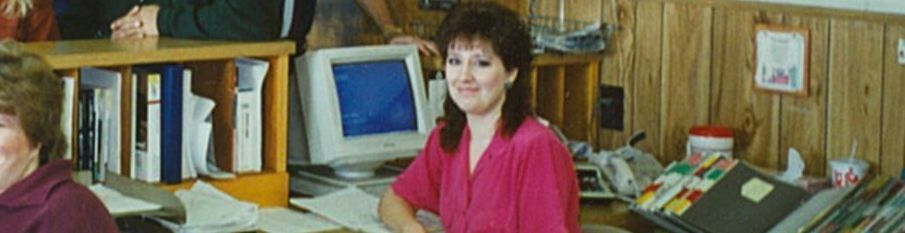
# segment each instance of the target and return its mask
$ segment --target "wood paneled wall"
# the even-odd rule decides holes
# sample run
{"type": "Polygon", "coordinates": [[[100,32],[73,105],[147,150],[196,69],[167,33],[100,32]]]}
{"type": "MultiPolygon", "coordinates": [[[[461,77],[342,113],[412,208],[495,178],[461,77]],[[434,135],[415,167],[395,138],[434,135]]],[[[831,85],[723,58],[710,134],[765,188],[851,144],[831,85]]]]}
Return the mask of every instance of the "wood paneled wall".
{"type": "Polygon", "coordinates": [[[355,0],[328,0],[326,1],[317,1],[314,23],[310,32],[307,37],[308,49],[326,48],[367,44],[382,43],[381,34],[379,28],[368,16],[363,9],[359,7],[355,0]]]}
{"type": "MultiPolygon", "coordinates": [[[[621,25],[602,63],[601,82],[625,87],[630,98],[625,107],[632,110],[625,117],[627,131],[607,131],[601,142],[604,148],[616,148],[630,132],[643,129],[648,132],[648,140],[638,145],[645,150],[655,152],[663,162],[682,158],[688,131],[691,125],[705,124],[724,125],[736,130],[736,156],[761,166],[782,169],[785,165],[788,148],[793,147],[801,152],[807,165],[806,174],[824,175],[827,161],[847,155],[854,140],[858,142],[857,156],[869,161],[873,172],[898,175],[905,163],[905,65],[896,64],[895,41],[905,37],[905,16],[888,15],[725,1],[643,0],[618,0],[617,7],[621,25]],[[793,25],[809,28],[811,34],[810,95],[806,97],[787,96],[753,91],[752,84],[754,56],[753,26],[758,23],[793,25]]],[[[602,20],[610,22],[607,10],[603,10],[602,20]]]]}

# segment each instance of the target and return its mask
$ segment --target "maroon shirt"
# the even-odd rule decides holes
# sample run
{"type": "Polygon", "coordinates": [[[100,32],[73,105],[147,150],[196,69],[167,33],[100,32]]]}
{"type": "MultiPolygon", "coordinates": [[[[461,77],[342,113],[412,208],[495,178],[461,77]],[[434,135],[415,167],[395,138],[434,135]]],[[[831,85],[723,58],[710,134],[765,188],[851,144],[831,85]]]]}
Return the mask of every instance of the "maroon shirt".
{"type": "Polygon", "coordinates": [[[100,200],[91,192],[83,186],[74,182],[71,178],[71,167],[69,162],[64,160],[56,160],[39,167],[35,172],[10,187],[0,195],[0,231],[7,232],[66,232],[70,233],[93,232],[101,233],[108,232],[118,232],[114,221],[100,200]]]}

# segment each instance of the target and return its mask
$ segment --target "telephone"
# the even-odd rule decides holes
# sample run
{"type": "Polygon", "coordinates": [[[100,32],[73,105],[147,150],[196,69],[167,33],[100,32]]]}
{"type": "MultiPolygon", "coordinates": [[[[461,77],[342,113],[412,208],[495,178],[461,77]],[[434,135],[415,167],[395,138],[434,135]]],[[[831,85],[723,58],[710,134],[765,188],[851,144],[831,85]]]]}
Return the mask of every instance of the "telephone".
{"type": "Polygon", "coordinates": [[[606,199],[613,198],[616,196],[604,179],[601,171],[597,166],[587,163],[576,163],[575,166],[576,174],[579,182],[580,190],[580,197],[583,199],[606,199]]]}
{"type": "Polygon", "coordinates": [[[629,196],[634,197],[640,194],[643,188],[649,184],[664,171],[663,166],[650,154],[632,146],[643,139],[646,135],[644,131],[639,131],[632,136],[628,141],[625,146],[612,151],[603,150],[596,154],[590,156],[589,161],[593,164],[598,166],[617,193],[623,196],[629,196]]]}
{"type": "Polygon", "coordinates": [[[588,163],[576,163],[576,172],[581,191],[581,197],[595,199],[618,198],[629,201],[628,197],[636,196],[649,184],[664,171],[663,167],[653,156],[632,146],[646,138],[646,134],[643,130],[636,133],[629,139],[625,146],[613,151],[601,151],[595,154],[587,143],[568,140],[558,127],[549,123],[546,119],[538,118],[539,122],[550,129],[563,145],[567,147],[575,157],[588,157],[588,163]]]}

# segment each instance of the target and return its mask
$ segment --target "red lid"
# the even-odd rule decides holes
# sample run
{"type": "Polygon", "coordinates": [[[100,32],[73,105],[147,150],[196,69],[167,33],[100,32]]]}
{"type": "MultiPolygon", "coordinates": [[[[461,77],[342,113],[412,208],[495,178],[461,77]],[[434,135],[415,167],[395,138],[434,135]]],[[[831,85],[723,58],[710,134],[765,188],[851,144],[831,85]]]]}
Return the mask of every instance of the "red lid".
{"type": "Polygon", "coordinates": [[[692,135],[710,137],[731,137],[735,136],[732,130],[726,127],[716,126],[694,126],[689,130],[689,134],[692,135]]]}

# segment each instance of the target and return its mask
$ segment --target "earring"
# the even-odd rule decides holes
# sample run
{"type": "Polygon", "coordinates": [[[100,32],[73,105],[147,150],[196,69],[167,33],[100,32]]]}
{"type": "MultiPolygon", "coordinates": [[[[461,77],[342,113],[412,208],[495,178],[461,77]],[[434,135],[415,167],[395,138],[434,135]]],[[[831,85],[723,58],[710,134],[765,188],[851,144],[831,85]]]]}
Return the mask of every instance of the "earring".
{"type": "Polygon", "coordinates": [[[513,82],[511,81],[505,81],[504,84],[504,88],[507,90],[511,89],[511,88],[513,84],[513,82]]]}

